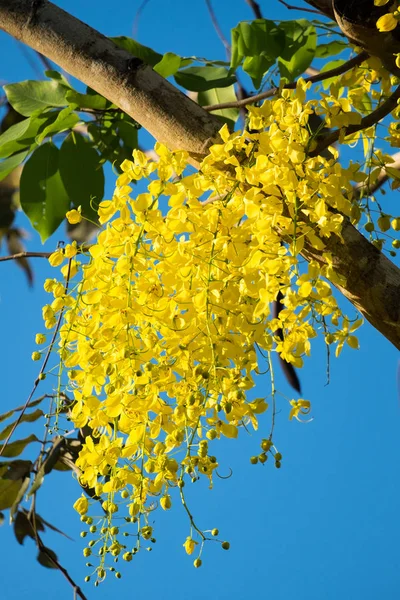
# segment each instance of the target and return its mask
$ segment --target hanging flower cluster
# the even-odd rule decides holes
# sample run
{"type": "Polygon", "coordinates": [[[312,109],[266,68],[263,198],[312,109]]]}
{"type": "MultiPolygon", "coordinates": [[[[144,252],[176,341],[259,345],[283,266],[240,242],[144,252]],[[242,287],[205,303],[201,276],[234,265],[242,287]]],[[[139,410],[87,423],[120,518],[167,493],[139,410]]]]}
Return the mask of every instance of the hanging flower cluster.
{"type": "MultiPolygon", "coordinates": [[[[275,391],[270,353],[275,352],[298,368],[310,351],[310,340],[320,331],[329,345],[359,347],[354,331],[362,321],[350,322],[340,311],[328,281],[343,283],[335,273],[329,253],[324,253],[325,265],[301,260],[301,250],[308,244],[324,252],[325,240],[333,234],[340,235],[344,215],[354,221],[353,182],[364,180],[358,165],[340,166],[335,148],[330,148],[330,159],[306,156],[315,141],[307,122],[318,102],[305,100],[306,84],[301,80],[293,93],[285,89],[279,98],[249,109],[249,131],[230,133],[225,125],[220,132],[222,142],[214,145],[196,173],[185,172],[189,157],[185,151],[171,152],[159,142],[155,147],[159,162],[151,162],[141,151],[134,151],[133,161],[124,161],[112,200],[101,202],[98,213],[104,227],[85,259],[78,260],[76,243],[54,252],[49,261],[54,266],[61,266],[69,287],[55,279],[46,280],[45,288],[55,299],[42,310],[47,329],[53,328],[61,310],[64,316],[59,332],[59,352],[62,368],[67,370],[69,392],[74,394],[69,418],[86,436],[77,464],[80,484],[93,490],[95,501],[82,496],[74,506],[97,539],[91,539],[83,554],[101,557],[96,580],[105,578],[107,557],[130,559],[142,546],[155,539],[149,515],[158,506],[167,511],[179,495],[189,517],[191,530],[184,544],[187,554],[200,550],[194,566],[201,566],[201,551],[207,536],[194,522],[184,495],[185,481],[207,478],[211,484],[218,462],[213,449],[219,437],[237,438],[239,430],[250,425],[257,430],[259,416],[269,408],[274,423],[275,391]],[[266,369],[271,371],[272,389],[270,396],[254,398],[255,377],[266,369]],[[132,181],[147,180],[147,191],[131,199],[132,181]],[[94,512],[100,498],[104,514],[96,525],[88,513],[91,504],[94,512]],[[283,309],[276,318],[270,308],[280,293],[283,309]]],[[[335,125],[357,119],[349,102],[328,96],[317,107],[335,125]]],[[[279,468],[282,456],[273,445],[273,429],[261,444],[262,453],[250,461],[264,463],[271,454],[279,468]]],[[[288,418],[300,418],[310,412],[310,403],[302,398],[288,402],[288,418]]],[[[80,221],[79,209],[67,214],[71,223],[80,221]]],[[[210,540],[219,534],[213,529],[210,540]]]]}

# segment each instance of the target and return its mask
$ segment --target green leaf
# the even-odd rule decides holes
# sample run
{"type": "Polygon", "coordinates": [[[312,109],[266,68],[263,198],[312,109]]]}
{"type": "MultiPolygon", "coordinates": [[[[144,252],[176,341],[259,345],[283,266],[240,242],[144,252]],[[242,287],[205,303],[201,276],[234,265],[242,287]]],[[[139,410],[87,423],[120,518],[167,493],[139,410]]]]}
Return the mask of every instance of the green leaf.
{"type": "Polygon", "coordinates": [[[9,157],[0,162],[0,181],[2,180],[18,166],[22,163],[29,154],[29,150],[20,152],[9,157]]]}
{"type": "MultiPolygon", "coordinates": [[[[7,419],[11,416],[16,412],[19,412],[25,408],[25,407],[26,406],[22,405],[21,406],[0,415],[0,422],[1,422],[7,419]]],[[[42,402],[45,398],[45,396],[43,396],[39,398],[28,403],[26,408],[31,408],[36,406],[42,402]]]]}
{"type": "Polygon", "coordinates": [[[0,487],[0,511],[11,507],[17,499],[22,484],[24,480],[28,475],[32,466],[31,461],[26,461],[18,460],[1,464],[0,487]]]}
{"type": "Polygon", "coordinates": [[[175,80],[177,84],[188,90],[198,92],[204,91],[218,87],[228,87],[236,82],[236,76],[228,74],[228,70],[222,67],[202,66],[197,67],[190,67],[176,73],[175,80]]]}
{"type": "Polygon", "coordinates": [[[29,492],[28,497],[29,497],[37,491],[42,484],[45,476],[47,474],[52,470],[56,463],[59,457],[64,441],[63,437],[57,437],[53,442],[53,444],[47,455],[47,456],[41,465],[36,475],[31,488],[29,492]]]}
{"type": "Polygon", "coordinates": [[[149,47],[142,45],[136,41],[123,35],[118,37],[111,37],[110,39],[119,47],[125,50],[131,54],[135,57],[143,60],[147,64],[153,67],[162,60],[163,56],[149,47]]]}
{"type": "Polygon", "coordinates": [[[27,536],[34,539],[34,534],[32,526],[25,512],[18,511],[14,520],[13,524],[14,534],[16,538],[18,543],[22,545],[24,541],[27,536]]]}
{"type": "Polygon", "coordinates": [[[58,112],[58,113],[54,121],[45,127],[43,129],[36,139],[37,145],[41,144],[46,137],[60,133],[67,130],[72,130],[75,126],[80,120],[78,115],[74,113],[74,106],[69,106],[58,112]]]}
{"type": "Polygon", "coordinates": [[[11,507],[10,508],[10,520],[12,521],[14,516],[18,509],[19,505],[23,498],[25,493],[27,490],[29,486],[30,482],[30,476],[28,475],[26,476],[25,476],[21,483],[20,488],[16,497],[11,507]]]}
{"type": "MultiPolygon", "coordinates": [[[[29,131],[31,127],[31,119],[26,119],[12,126],[0,135],[0,158],[4,158],[22,150],[28,145],[19,140],[24,139],[29,135],[29,131]]],[[[33,142],[33,136],[31,136],[31,142],[33,142]]]]}
{"type": "Polygon", "coordinates": [[[0,511],[11,507],[13,503],[14,503],[19,491],[21,483],[18,481],[0,479],[0,511]]]}
{"type": "Polygon", "coordinates": [[[73,539],[61,530],[56,527],[41,517],[37,513],[35,514],[36,520],[36,524],[37,528],[39,523],[40,523],[44,531],[45,527],[43,526],[45,526],[54,531],[62,535],[68,539],[72,541],[73,539]]]}
{"type": "MultiPolygon", "coordinates": [[[[203,106],[228,102],[233,102],[237,101],[234,87],[233,85],[225,88],[217,88],[198,93],[198,101],[201,106],[203,106]]],[[[218,116],[226,123],[233,128],[233,125],[236,121],[239,115],[239,109],[235,108],[228,108],[215,111],[211,114],[218,116]]]]}
{"type": "Polygon", "coordinates": [[[29,118],[11,127],[0,136],[0,158],[4,158],[21,151],[28,149],[32,150],[37,146],[35,139],[39,132],[48,125],[56,120],[58,112],[52,111],[51,112],[41,113],[37,115],[33,115],[29,118]]]}
{"type": "Polygon", "coordinates": [[[48,142],[35,150],[25,165],[21,175],[20,188],[20,200],[22,209],[28,217],[34,229],[38,231],[43,242],[56,230],[65,217],[66,213],[70,206],[70,200],[58,169],[59,163],[59,151],[54,144],[48,142]]]}
{"type": "Polygon", "coordinates": [[[343,41],[335,40],[331,42],[326,44],[321,44],[317,46],[315,54],[315,58],[327,58],[339,54],[346,49],[348,49],[348,44],[343,41]]]}
{"type": "MultiPolygon", "coordinates": [[[[320,70],[321,73],[323,73],[330,70],[340,66],[347,62],[343,59],[336,59],[338,60],[328,62],[328,63],[324,64],[320,70]]],[[[331,77],[326,79],[321,82],[323,89],[328,89],[332,82],[336,81],[337,77],[335,76],[336,77],[331,77]]]]}
{"type": "Polygon", "coordinates": [[[47,568],[51,568],[56,569],[58,568],[54,562],[50,559],[52,558],[56,561],[58,560],[56,555],[54,551],[53,551],[47,547],[43,547],[39,552],[37,556],[37,559],[39,563],[43,566],[47,568]]]}
{"type": "Polygon", "coordinates": [[[310,65],[315,55],[317,38],[315,29],[306,19],[300,19],[296,21],[281,22],[280,26],[284,31],[286,35],[285,47],[278,60],[279,69],[281,76],[290,82],[303,73],[310,65]]]}
{"type": "Polygon", "coordinates": [[[258,19],[252,22],[241,22],[231,32],[232,49],[231,60],[231,69],[237,69],[246,57],[257,57],[262,55],[264,58],[264,64],[272,65],[281,54],[285,46],[285,32],[271,20],[262,19],[258,19]]]}
{"type": "Polygon", "coordinates": [[[181,57],[171,52],[167,52],[162,58],[162,60],[153,67],[155,71],[165,78],[169,77],[173,75],[178,71],[181,66],[181,57]]]}
{"type": "Polygon", "coordinates": [[[69,82],[63,74],[55,70],[46,70],[45,72],[45,76],[58,82],[62,85],[70,89],[73,89],[69,82]]]}
{"type": "Polygon", "coordinates": [[[76,104],[79,108],[84,109],[101,110],[105,110],[112,105],[107,99],[100,95],[96,93],[92,94],[83,94],[79,93],[74,90],[71,90],[66,93],[66,98],[68,102],[72,104],[76,104]]]}
{"type": "Polygon", "coordinates": [[[134,123],[124,120],[117,123],[117,130],[120,137],[126,146],[133,150],[138,148],[138,129],[134,123]]]}
{"type": "Polygon", "coordinates": [[[25,116],[30,116],[34,111],[41,110],[51,107],[62,107],[67,105],[66,96],[66,89],[56,81],[35,81],[30,80],[19,83],[5,85],[4,88],[9,102],[17,112],[25,116]]]}
{"type": "Polygon", "coordinates": [[[84,138],[81,134],[74,132],[65,139],[60,149],[59,168],[63,185],[73,205],[82,207],[82,214],[86,217],[92,220],[97,220],[97,213],[96,208],[103,198],[104,192],[104,174],[99,155],[90,142],[84,138]]]}
{"type": "Polygon", "coordinates": [[[257,56],[246,57],[243,64],[243,69],[251,78],[254,85],[256,89],[260,88],[263,78],[270,68],[275,62],[275,60],[271,60],[263,55],[262,54],[257,56]]]}
{"type": "MultiPolygon", "coordinates": [[[[43,411],[40,409],[38,409],[31,413],[24,413],[19,422],[21,423],[24,422],[33,422],[37,420],[42,416],[43,416],[43,411]]],[[[3,440],[7,437],[14,426],[16,421],[11,423],[0,432],[0,440],[3,440]]]]}
{"type": "MultiPolygon", "coordinates": [[[[24,450],[27,445],[35,441],[39,441],[36,435],[32,434],[27,437],[23,439],[7,444],[2,453],[2,457],[14,457],[20,455],[24,450]]],[[[4,444],[0,445],[0,450],[3,450],[4,444]]]]}

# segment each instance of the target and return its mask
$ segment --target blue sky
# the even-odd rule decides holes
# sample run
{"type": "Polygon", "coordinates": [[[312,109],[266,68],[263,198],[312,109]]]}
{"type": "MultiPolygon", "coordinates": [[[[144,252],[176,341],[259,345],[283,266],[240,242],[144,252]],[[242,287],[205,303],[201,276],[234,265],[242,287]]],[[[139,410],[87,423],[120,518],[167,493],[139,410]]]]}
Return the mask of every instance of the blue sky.
{"type": "MultiPolygon", "coordinates": [[[[229,540],[232,548],[226,553],[216,544],[207,544],[201,569],[195,569],[181,546],[189,532],[187,519],[177,500],[169,513],[156,512],[157,541],[151,553],[143,552],[130,563],[121,565],[122,579],[118,581],[111,576],[98,588],[82,583],[87,571],[82,553],[81,524],[71,506],[80,492],[69,474],[52,473],[38,495],[38,513],[74,538],[74,542],[48,532],[44,538],[90,599],[124,597],[175,600],[214,598],[223,600],[271,597],[275,600],[398,599],[400,586],[399,515],[400,403],[397,381],[399,355],[392,346],[367,324],[360,330],[360,351],[345,348],[340,358],[331,360],[330,384],[326,386],[326,357],[324,345],[317,341],[300,375],[304,396],[313,402],[313,422],[306,424],[288,421],[286,402],[278,416],[276,439],[284,458],[279,472],[271,464],[251,466],[248,458],[257,452],[261,438],[269,435],[269,418],[261,419],[259,432],[250,436],[243,432],[238,441],[223,440],[217,448],[221,475],[233,471],[231,479],[216,479],[212,492],[200,481],[188,491],[189,505],[203,529],[220,528],[221,538],[229,540]]],[[[23,274],[10,262],[0,264],[0,322],[4,341],[1,349],[2,379],[0,413],[26,401],[39,367],[30,360],[35,333],[43,330],[40,307],[49,300],[42,288],[44,279],[55,274],[42,258],[35,261],[35,289],[28,290],[23,274]]],[[[224,51],[210,23],[204,2],[150,0],[141,15],[136,40],[161,52],[224,58],[224,51]]],[[[71,598],[73,592],[59,572],[45,569],[35,561],[36,550],[29,539],[22,548],[17,544],[10,527],[5,523],[0,531],[2,549],[2,596],[5,600],[71,598]]],[[[139,2],[117,4],[98,0],[58,0],[57,4],[108,36],[132,35],[132,26],[139,2]]],[[[36,76],[19,44],[0,32],[0,52],[4,59],[0,71],[1,82],[15,82],[36,76]]],[[[225,34],[241,20],[253,18],[245,0],[214,0],[215,10],[225,34]]],[[[294,19],[308,14],[285,10],[276,0],[259,2],[267,18],[294,19]]],[[[30,250],[41,250],[40,237],[33,231],[27,245],[30,250]]],[[[278,386],[286,395],[292,395],[277,366],[278,386]]],[[[65,234],[60,229],[45,246],[50,251],[65,234]]],[[[112,193],[115,177],[109,172],[106,197],[112,193]]],[[[22,214],[17,223],[29,231],[29,225],[22,214]]],[[[353,317],[356,311],[345,301],[344,305],[353,317]]],[[[28,433],[30,427],[22,426],[19,438],[28,433]]],[[[258,396],[269,382],[261,380],[258,396]]]]}

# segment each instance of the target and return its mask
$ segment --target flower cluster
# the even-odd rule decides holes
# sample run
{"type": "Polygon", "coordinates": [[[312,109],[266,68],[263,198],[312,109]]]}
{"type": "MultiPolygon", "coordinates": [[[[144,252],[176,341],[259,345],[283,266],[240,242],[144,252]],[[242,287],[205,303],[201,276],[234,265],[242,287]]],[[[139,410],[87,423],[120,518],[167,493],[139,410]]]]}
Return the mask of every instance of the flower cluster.
{"type": "MultiPolygon", "coordinates": [[[[104,579],[106,556],[130,560],[142,545],[155,540],[148,516],[158,506],[168,511],[176,494],[185,505],[192,529],[183,547],[191,555],[200,541],[200,555],[206,534],[196,526],[186,504],[184,489],[186,479],[207,478],[211,485],[218,462],[211,449],[220,437],[237,438],[239,430],[249,425],[257,430],[259,416],[275,403],[274,379],[270,396],[256,398],[252,392],[258,372],[272,370],[271,353],[275,352],[292,365],[302,367],[304,356],[310,354],[310,341],[320,331],[328,344],[358,346],[354,332],[362,321],[351,322],[343,316],[327,280],[344,283],[334,271],[330,254],[324,251],[326,239],[333,234],[340,236],[343,218],[354,219],[353,182],[362,181],[358,165],[340,166],[335,148],[330,148],[329,158],[307,156],[314,141],[308,122],[318,103],[305,100],[306,84],[301,81],[294,92],[284,90],[279,98],[249,109],[249,131],[230,133],[225,125],[220,132],[221,141],[211,147],[198,172],[186,172],[189,157],[185,151],[172,152],[158,142],[155,147],[159,160],[154,163],[136,149],[132,161],[124,161],[112,200],[101,202],[98,215],[104,227],[85,259],[78,260],[75,244],[56,251],[49,260],[53,266],[62,265],[62,276],[69,281],[69,288],[55,279],[46,280],[45,289],[55,297],[43,310],[46,328],[53,328],[61,310],[64,316],[59,331],[59,357],[68,374],[67,392],[74,393],[69,418],[86,436],[77,464],[80,482],[101,502],[104,514],[96,525],[87,513],[92,503],[83,497],[74,504],[82,519],[98,537],[85,548],[85,556],[99,555],[98,579],[104,579]],[[325,264],[302,261],[301,252],[309,244],[323,253],[325,264]],[[147,180],[147,191],[131,199],[132,181],[147,180]],[[270,307],[279,295],[283,308],[276,317],[270,307]],[[121,534],[114,522],[121,522],[130,530],[121,534]],[[125,542],[133,534],[134,544],[125,542]]],[[[328,96],[317,106],[335,125],[357,119],[349,102],[328,96]]],[[[289,400],[287,417],[298,419],[311,411],[308,400],[289,400]]],[[[264,463],[271,452],[279,469],[282,460],[272,441],[273,427],[269,438],[263,440],[259,462],[264,463]]],[[[80,219],[80,211],[70,211],[72,223],[80,219]]]]}

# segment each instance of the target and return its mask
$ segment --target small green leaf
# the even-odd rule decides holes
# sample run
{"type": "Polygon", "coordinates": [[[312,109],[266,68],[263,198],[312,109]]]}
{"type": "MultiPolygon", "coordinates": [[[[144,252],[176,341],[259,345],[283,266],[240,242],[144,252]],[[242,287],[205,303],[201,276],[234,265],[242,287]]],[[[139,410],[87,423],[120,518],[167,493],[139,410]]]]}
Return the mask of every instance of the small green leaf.
{"type": "MultiPolygon", "coordinates": [[[[31,413],[24,413],[19,422],[21,423],[24,422],[33,422],[37,420],[42,416],[43,416],[43,412],[41,409],[37,409],[31,413]]],[[[0,440],[3,440],[7,437],[14,426],[16,422],[12,422],[0,432],[0,440]]]]}
{"type": "Polygon", "coordinates": [[[263,55],[265,60],[265,64],[269,63],[271,66],[284,49],[285,43],[285,32],[271,20],[262,19],[258,19],[251,22],[240,22],[236,28],[231,31],[232,46],[231,61],[231,69],[236,70],[242,63],[242,61],[248,57],[256,57],[263,55]]]}
{"type": "Polygon", "coordinates": [[[104,175],[102,166],[100,164],[100,156],[89,141],[84,138],[81,134],[74,132],[65,139],[60,149],[59,168],[63,185],[73,205],[82,207],[82,214],[86,217],[92,220],[97,220],[97,207],[103,198],[104,192],[104,175]]]}
{"type": "Polygon", "coordinates": [[[41,403],[45,398],[45,396],[43,396],[39,398],[28,403],[26,407],[22,405],[12,410],[7,412],[0,415],[0,422],[1,422],[7,419],[15,413],[25,409],[34,407],[41,403]]]}
{"type": "MultiPolygon", "coordinates": [[[[27,445],[35,441],[39,441],[35,434],[31,434],[31,435],[23,439],[15,441],[16,442],[8,443],[5,447],[3,453],[2,451],[2,456],[7,457],[14,457],[20,455],[24,450],[27,445]]],[[[5,444],[1,445],[0,446],[1,451],[5,444]]]]}
{"type": "Polygon", "coordinates": [[[165,78],[169,77],[173,75],[178,71],[181,66],[181,57],[171,52],[168,52],[163,56],[161,61],[152,68],[163,77],[165,78]]]}
{"type": "Polygon", "coordinates": [[[126,146],[133,150],[138,148],[138,129],[135,124],[124,120],[117,123],[117,130],[120,137],[126,146]]]}
{"type": "MultiPolygon", "coordinates": [[[[233,102],[237,101],[234,87],[233,85],[225,88],[217,88],[198,93],[198,101],[201,106],[226,103],[227,102],[233,102]]],[[[233,125],[236,121],[239,115],[239,109],[235,108],[228,108],[226,109],[221,109],[213,112],[212,114],[220,117],[222,121],[228,124],[233,130],[233,125]]]]}
{"type": "Polygon", "coordinates": [[[34,539],[34,534],[32,526],[28,518],[26,512],[18,511],[14,520],[13,524],[14,534],[16,538],[18,543],[22,545],[24,541],[27,536],[34,539]]]}
{"type": "Polygon", "coordinates": [[[66,96],[66,89],[56,81],[37,81],[29,80],[20,83],[4,85],[4,89],[9,102],[17,112],[25,116],[30,116],[35,111],[40,110],[42,111],[50,107],[62,107],[67,105],[66,96]]]}
{"type": "Polygon", "coordinates": [[[73,89],[69,82],[63,74],[55,70],[46,70],[44,74],[45,74],[45,76],[58,82],[66,87],[70,89],[73,89]]]}
{"type": "Polygon", "coordinates": [[[56,463],[59,457],[64,441],[63,437],[57,437],[53,442],[53,444],[47,455],[47,456],[41,465],[36,475],[31,488],[29,491],[28,498],[37,491],[42,484],[45,476],[47,474],[52,470],[56,463]]]}
{"type": "Polygon", "coordinates": [[[47,547],[42,547],[44,548],[39,551],[37,558],[38,562],[43,566],[47,568],[51,568],[56,569],[58,568],[56,564],[53,562],[52,558],[56,561],[58,560],[56,555],[54,551],[53,551],[47,547]]]}
{"type": "Polygon", "coordinates": [[[2,180],[18,166],[22,163],[29,154],[29,150],[20,152],[9,157],[0,162],[0,181],[2,180]]]}
{"type": "MultiPolygon", "coordinates": [[[[334,69],[342,65],[346,62],[344,59],[338,59],[324,64],[320,70],[321,74],[332,69],[334,69]]],[[[334,76],[326,79],[321,82],[323,89],[328,89],[332,82],[336,81],[338,77],[334,76]]]]}
{"type": "Polygon", "coordinates": [[[28,475],[26,476],[25,476],[21,483],[20,488],[16,497],[11,507],[10,508],[10,521],[13,521],[13,518],[18,509],[19,505],[23,498],[25,493],[27,490],[29,486],[30,482],[30,476],[28,475]]]}
{"type": "Polygon", "coordinates": [[[286,79],[290,82],[303,73],[310,65],[315,55],[317,38],[315,29],[306,19],[300,19],[296,21],[281,22],[280,26],[284,31],[286,35],[285,47],[278,60],[279,70],[282,78],[286,79]]]}
{"type": "Polygon", "coordinates": [[[43,242],[53,233],[64,219],[66,213],[70,206],[70,200],[58,169],[59,163],[59,151],[54,144],[48,142],[35,150],[25,165],[21,175],[20,188],[20,200],[22,209],[28,217],[34,229],[38,231],[43,242]]]}
{"type": "Polygon", "coordinates": [[[120,36],[118,37],[111,37],[110,39],[119,47],[125,50],[131,54],[135,57],[140,59],[149,65],[153,67],[162,60],[163,56],[149,47],[143,45],[139,43],[133,39],[125,36],[120,36]]]}
{"type": "Polygon", "coordinates": [[[102,96],[96,93],[92,94],[83,94],[79,93],[74,90],[71,90],[66,93],[66,97],[67,101],[71,104],[75,104],[81,109],[104,110],[111,106],[111,102],[102,96]]]}
{"type": "Polygon", "coordinates": [[[74,113],[75,107],[73,106],[68,106],[60,111],[54,121],[42,129],[40,133],[36,138],[37,145],[40,145],[46,137],[60,133],[67,130],[72,130],[75,126],[80,120],[77,114],[74,113]]]}
{"type": "Polygon", "coordinates": [[[12,480],[8,480],[0,479],[0,511],[11,507],[15,500],[18,494],[21,484],[19,480],[14,481],[12,480]]]}
{"type": "Polygon", "coordinates": [[[175,74],[175,79],[177,84],[190,91],[201,92],[211,89],[230,86],[236,82],[236,77],[233,75],[229,75],[227,69],[222,67],[202,66],[197,67],[190,67],[180,71],[175,74]]]}
{"type": "Polygon", "coordinates": [[[256,89],[260,88],[264,75],[267,73],[271,66],[275,65],[275,60],[272,60],[262,54],[256,56],[246,57],[243,64],[243,69],[251,78],[254,85],[256,89]]]}
{"type": "Polygon", "coordinates": [[[321,44],[316,47],[315,58],[327,58],[339,54],[346,49],[348,49],[348,44],[343,41],[339,40],[335,40],[326,44],[321,44]]]}

